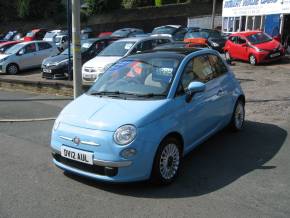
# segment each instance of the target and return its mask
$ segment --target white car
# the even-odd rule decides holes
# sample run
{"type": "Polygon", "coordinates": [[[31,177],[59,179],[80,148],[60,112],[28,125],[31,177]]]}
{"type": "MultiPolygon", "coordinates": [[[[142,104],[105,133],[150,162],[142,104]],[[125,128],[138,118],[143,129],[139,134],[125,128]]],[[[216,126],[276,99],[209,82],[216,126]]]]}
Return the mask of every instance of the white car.
{"type": "Polygon", "coordinates": [[[134,54],[139,53],[143,51],[151,50],[155,47],[159,45],[171,42],[173,40],[167,37],[157,36],[159,37],[139,37],[127,38],[116,41],[104,49],[99,55],[85,63],[82,68],[82,81],[83,85],[92,85],[96,79],[98,79],[99,75],[103,73],[113,64],[123,57],[134,54]]]}
{"type": "Polygon", "coordinates": [[[14,75],[15,74],[22,70],[40,67],[43,60],[44,59],[50,56],[55,55],[59,53],[59,51],[56,46],[52,43],[43,41],[32,41],[28,42],[25,42],[17,44],[5,51],[5,53],[0,55],[0,73],[6,73],[14,75]]]}

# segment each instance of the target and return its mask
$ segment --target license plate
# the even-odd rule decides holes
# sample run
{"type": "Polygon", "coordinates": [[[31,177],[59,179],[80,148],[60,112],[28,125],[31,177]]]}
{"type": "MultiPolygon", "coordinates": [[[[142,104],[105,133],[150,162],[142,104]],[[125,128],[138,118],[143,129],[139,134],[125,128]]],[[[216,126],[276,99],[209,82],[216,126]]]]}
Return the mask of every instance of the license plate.
{"type": "Polygon", "coordinates": [[[43,72],[47,73],[51,73],[51,70],[47,69],[43,69],[43,72]]]}
{"type": "Polygon", "coordinates": [[[280,56],[280,55],[279,51],[278,53],[271,54],[270,57],[272,58],[280,56]]]}
{"type": "Polygon", "coordinates": [[[61,156],[69,159],[84,163],[88,164],[93,165],[93,153],[80,150],[72,148],[65,146],[61,146],[61,156]]]}
{"type": "Polygon", "coordinates": [[[93,74],[84,74],[84,78],[89,79],[93,79],[97,77],[93,74]]]}

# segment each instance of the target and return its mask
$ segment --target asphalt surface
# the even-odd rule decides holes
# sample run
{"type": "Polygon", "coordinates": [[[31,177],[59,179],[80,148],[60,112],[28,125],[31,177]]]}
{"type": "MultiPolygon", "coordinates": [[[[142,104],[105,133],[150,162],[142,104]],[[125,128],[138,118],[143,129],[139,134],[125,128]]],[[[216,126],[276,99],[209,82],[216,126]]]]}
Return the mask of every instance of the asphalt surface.
{"type": "MultiPolygon", "coordinates": [[[[238,133],[234,133],[224,130],[203,144],[186,157],[182,169],[181,174],[174,184],[164,187],[156,187],[146,182],[125,184],[107,184],[64,173],[52,164],[49,145],[53,121],[9,123],[0,123],[0,217],[98,217],[290,217],[290,164],[289,160],[290,150],[290,141],[288,136],[290,129],[288,101],[277,102],[248,103],[247,120],[244,131],[238,133]],[[276,115],[277,105],[281,108],[276,115]],[[272,116],[267,115],[271,110],[272,116]]],[[[17,118],[37,118],[57,115],[68,101],[36,101],[6,102],[0,100],[0,119],[17,118]]],[[[261,82],[260,90],[254,90],[251,80],[261,81],[255,77],[255,73],[247,69],[247,73],[238,73],[237,76],[243,79],[242,84],[251,99],[271,99],[275,97],[270,95],[265,96],[259,95],[265,83],[261,82]]],[[[12,92],[0,90],[0,99],[25,99],[50,97],[24,93],[12,92]]],[[[287,87],[279,98],[288,97],[287,87]]],[[[283,88],[284,83],[280,83],[279,88],[283,88]]],[[[281,71],[285,72],[284,67],[281,71]]]]}

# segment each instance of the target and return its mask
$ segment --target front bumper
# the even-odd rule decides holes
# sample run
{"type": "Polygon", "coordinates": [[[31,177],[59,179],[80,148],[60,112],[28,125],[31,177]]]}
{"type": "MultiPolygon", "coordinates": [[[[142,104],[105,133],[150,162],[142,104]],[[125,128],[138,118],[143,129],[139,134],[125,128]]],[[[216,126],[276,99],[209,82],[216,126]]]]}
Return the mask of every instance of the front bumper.
{"type": "Polygon", "coordinates": [[[260,63],[268,63],[273,62],[279,60],[285,55],[285,51],[283,50],[276,50],[278,51],[268,52],[264,52],[258,53],[256,54],[257,62],[260,63]],[[272,55],[277,54],[279,53],[279,55],[274,57],[272,57],[272,55]]]}
{"type": "Polygon", "coordinates": [[[120,146],[113,143],[113,132],[85,129],[61,123],[57,130],[52,133],[51,142],[53,161],[56,166],[64,170],[83,176],[98,180],[110,182],[129,182],[145,180],[150,177],[155,151],[154,145],[158,143],[153,143],[144,139],[139,139],[126,146],[120,146]],[[60,155],[61,147],[63,145],[93,153],[93,165],[83,163],[65,158],[60,155]],[[90,145],[87,143],[76,145],[70,140],[64,140],[63,134],[69,138],[74,138],[76,135],[82,139],[91,142],[96,142],[100,145],[96,146],[90,145]],[[122,151],[127,148],[134,148],[137,152],[133,157],[125,158],[120,155],[122,151]]]}
{"type": "Polygon", "coordinates": [[[68,78],[68,66],[58,67],[46,67],[42,66],[41,69],[42,74],[42,78],[51,79],[64,79],[68,78]]]}

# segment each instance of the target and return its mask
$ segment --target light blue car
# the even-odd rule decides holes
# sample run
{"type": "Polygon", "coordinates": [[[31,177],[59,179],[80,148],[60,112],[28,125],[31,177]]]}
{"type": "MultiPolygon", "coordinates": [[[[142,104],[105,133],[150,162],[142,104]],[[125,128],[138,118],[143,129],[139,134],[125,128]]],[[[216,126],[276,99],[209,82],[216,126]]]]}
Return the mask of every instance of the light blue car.
{"type": "Polygon", "coordinates": [[[65,107],[55,122],[52,132],[51,145],[54,165],[66,171],[99,180],[111,182],[127,182],[151,179],[154,183],[169,184],[177,177],[183,157],[198,145],[220,130],[228,126],[237,131],[243,128],[245,116],[245,97],[239,84],[234,75],[217,52],[209,49],[190,49],[157,50],[139,54],[122,59],[108,69],[96,82],[89,91],[78,98],[65,107]]]}

